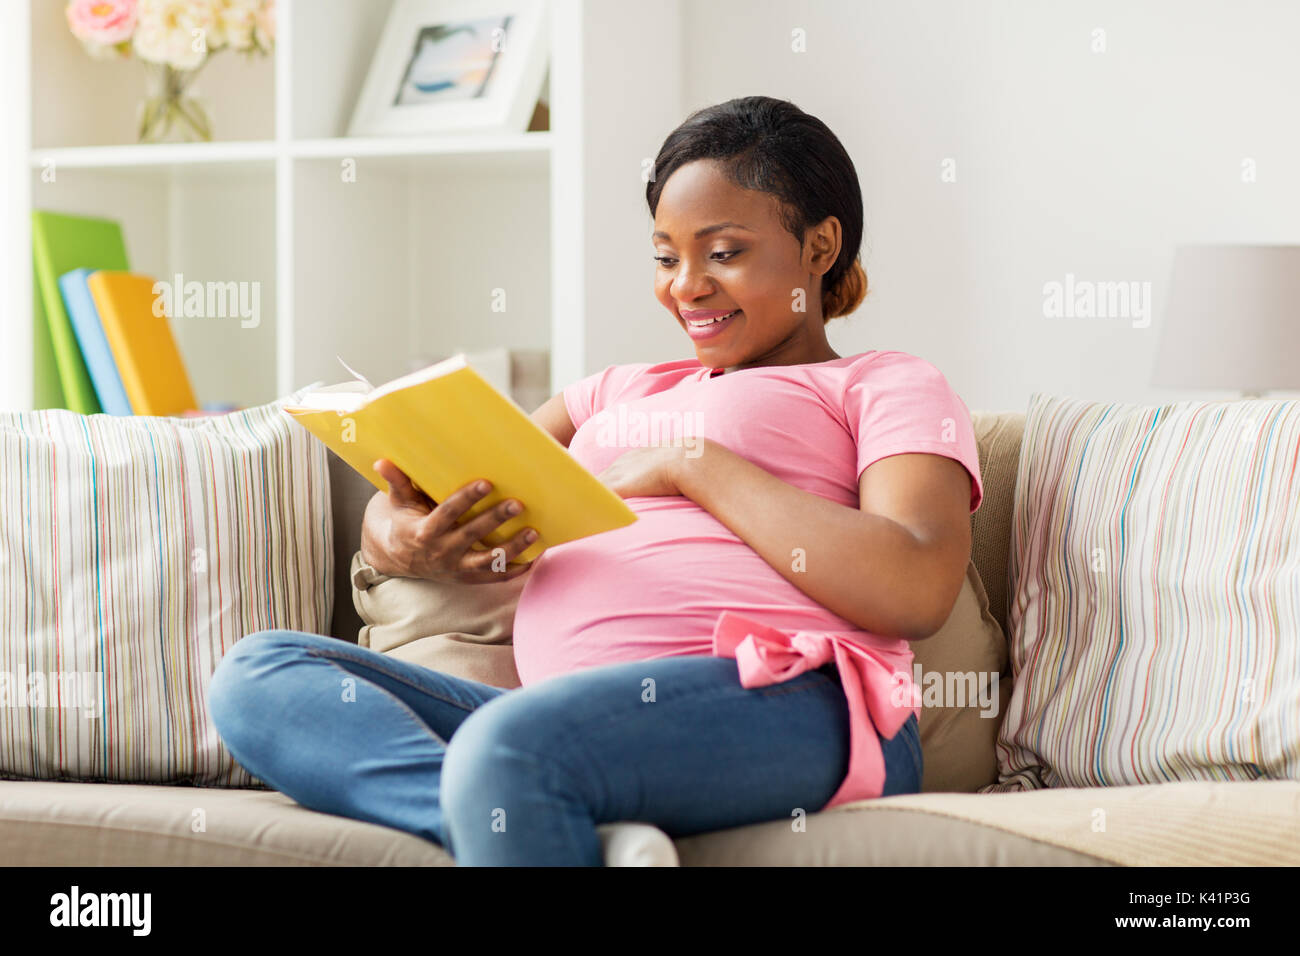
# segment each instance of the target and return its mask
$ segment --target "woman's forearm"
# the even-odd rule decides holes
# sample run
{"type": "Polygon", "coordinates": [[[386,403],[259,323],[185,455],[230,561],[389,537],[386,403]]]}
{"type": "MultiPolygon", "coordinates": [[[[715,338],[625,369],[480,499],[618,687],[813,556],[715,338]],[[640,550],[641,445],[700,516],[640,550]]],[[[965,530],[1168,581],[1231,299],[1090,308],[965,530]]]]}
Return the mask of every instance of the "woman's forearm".
{"type": "Polygon", "coordinates": [[[933,634],[933,589],[929,586],[928,552],[909,530],[893,520],[836,503],[791,485],[712,440],[702,442],[698,457],[679,456],[674,479],[681,493],[705,509],[753,549],[781,575],[818,603],[864,630],[888,636],[919,639],[933,634]]]}

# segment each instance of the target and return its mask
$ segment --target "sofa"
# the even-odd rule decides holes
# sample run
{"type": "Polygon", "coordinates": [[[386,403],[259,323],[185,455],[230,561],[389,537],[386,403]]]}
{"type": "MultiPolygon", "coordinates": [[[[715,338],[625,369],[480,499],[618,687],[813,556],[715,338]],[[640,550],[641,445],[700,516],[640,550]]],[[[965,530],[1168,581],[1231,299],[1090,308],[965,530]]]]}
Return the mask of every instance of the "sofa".
{"type": "MultiPolygon", "coordinates": [[[[926,792],[859,802],[808,815],[805,828],[780,820],[671,840],[676,859],[683,866],[931,865],[1015,866],[1219,865],[1300,862],[1300,782],[1283,780],[1223,781],[1214,780],[1113,787],[1086,787],[991,793],[926,792]]],[[[397,830],[305,809],[283,794],[268,789],[6,780],[0,782],[0,859],[11,865],[322,865],[454,865],[454,860],[438,845],[397,830]]],[[[1008,630],[1008,560],[1015,488],[1026,415],[1015,412],[974,412],[985,498],[972,518],[973,561],[985,588],[989,612],[1008,630]]],[[[361,517],[374,488],[332,455],[330,470],[335,585],[332,636],[355,643],[363,622],[351,600],[349,568],[359,545],[361,517]]],[[[662,862],[662,854],[634,850],[619,857],[605,827],[607,863],[662,862]]]]}

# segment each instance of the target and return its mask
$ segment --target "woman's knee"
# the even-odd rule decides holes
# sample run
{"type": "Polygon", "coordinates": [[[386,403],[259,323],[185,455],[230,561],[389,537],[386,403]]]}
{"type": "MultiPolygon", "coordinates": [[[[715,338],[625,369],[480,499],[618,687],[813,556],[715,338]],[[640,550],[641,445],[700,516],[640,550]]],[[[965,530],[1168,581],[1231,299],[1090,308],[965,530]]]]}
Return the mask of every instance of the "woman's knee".
{"type": "Polygon", "coordinates": [[[315,636],[289,630],[273,629],[252,633],[237,641],[220,660],[209,681],[207,692],[208,708],[214,721],[223,734],[243,709],[240,704],[247,699],[247,695],[264,692],[261,686],[277,667],[301,654],[308,641],[315,636]]]}
{"type": "Polygon", "coordinates": [[[534,707],[521,691],[515,690],[487,702],[470,713],[452,735],[444,758],[440,798],[445,812],[454,817],[459,811],[477,812],[483,800],[554,783],[566,763],[564,742],[573,739],[573,735],[565,730],[563,719],[544,704],[534,707]]]}

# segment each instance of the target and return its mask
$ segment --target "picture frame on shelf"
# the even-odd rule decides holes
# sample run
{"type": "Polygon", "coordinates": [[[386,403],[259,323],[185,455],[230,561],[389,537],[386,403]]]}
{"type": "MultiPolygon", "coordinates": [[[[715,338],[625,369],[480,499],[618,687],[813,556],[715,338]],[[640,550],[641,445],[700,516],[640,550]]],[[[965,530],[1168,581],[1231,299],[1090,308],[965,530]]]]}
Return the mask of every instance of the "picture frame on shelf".
{"type": "Polygon", "coordinates": [[[388,17],[350,121],[349,137],[481,132],[520,133],[532,128],[549,56],[548,0],[396,0],[388,17]]]}

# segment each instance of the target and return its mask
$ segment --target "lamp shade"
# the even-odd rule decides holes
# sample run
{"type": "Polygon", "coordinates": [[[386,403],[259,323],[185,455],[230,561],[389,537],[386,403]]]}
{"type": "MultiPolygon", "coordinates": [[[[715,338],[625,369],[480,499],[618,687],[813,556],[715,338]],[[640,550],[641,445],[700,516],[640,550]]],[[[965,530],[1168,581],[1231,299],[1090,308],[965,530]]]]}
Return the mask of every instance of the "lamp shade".
{"type": "Polygon", "coordinates": [[[1300,246],[1256,245],[1193,245],[1177,247],[1167,294],[1160,340],[1152,376],[1152,385],[1178,388],[1223,389],[1251,392],[1300,389],[1300,246]]]}

